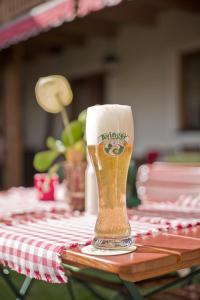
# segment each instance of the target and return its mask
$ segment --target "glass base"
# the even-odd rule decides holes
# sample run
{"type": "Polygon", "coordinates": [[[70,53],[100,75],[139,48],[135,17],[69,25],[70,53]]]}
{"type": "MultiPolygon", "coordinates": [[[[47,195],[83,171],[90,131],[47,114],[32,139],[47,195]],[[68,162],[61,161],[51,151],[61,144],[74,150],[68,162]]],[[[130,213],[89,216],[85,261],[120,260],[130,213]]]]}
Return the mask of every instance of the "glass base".
{"type": "Polygon", "coordinates": [[[98,248],[99,249],[108,249],[113,250],[117,249],[121,250],[123,249],[125,250],[133,245],[133,238],[131,237],[125,237],[127,238],[119,239],[108,239],[94,238],[92,243],[94,247],[98,248]]]}

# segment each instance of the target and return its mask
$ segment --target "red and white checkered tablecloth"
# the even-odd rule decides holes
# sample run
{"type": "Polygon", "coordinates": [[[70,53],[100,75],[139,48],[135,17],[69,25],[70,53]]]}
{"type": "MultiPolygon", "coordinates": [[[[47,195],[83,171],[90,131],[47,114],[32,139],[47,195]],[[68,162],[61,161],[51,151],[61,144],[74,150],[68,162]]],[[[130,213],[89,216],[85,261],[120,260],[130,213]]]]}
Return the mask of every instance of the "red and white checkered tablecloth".
{"type": "MultiPolygon", "coordinates": [[[[69,212],[68,215],[58,216],[54,219],[35,220],[35,222],[19,221],[14,222],[13,225],[0,224],[0,262],[6,266],[8,266],[12,269],[29,277],[47,281],[53,283],[62,283],[67,282],[60,256],[65,249],[79,245],[90,243],[93,236],[93,233],[96,217],[91,215],[69,216],[69,212]]],[[[144,217],[135,215],[131,217],[130,222],[133,236],[156,234],[160,231],[165,231],[173,227],[174,229],[194,226],[198,224],[200,220],[194,219],[167,219],[155,217],[144,217]]]]}
{"type": "MultiPolygon", "coordinates": [[[[64,200],[62,201],[42,201],[38,200],[35,190],[32,188],[17,187],[19,188],[12,188],[10,189],[6,192],[2,192],[0,195],[0,221],[2,217],[3,218],[19,214],[30,213],[34,213],[49,212],[63,210],[68,210],[68,208],[67,204],[64,200]]],[[[60,192],[62,192],[61,189],[60,192]]]]}
{"type": "Polygon", "coordinates": [[[196,193],[198,194],[192,194],[190,195],[186,194],[182,194],[178,196],[176,200],[170,201],[162,201],[162,197],[159,198],[161,198],[159,202],[157,201],[152,200],[154,199],[142,201],[141,205],[137,208],[141,211],[154,211],[158,213],[163,211],[168,212],[193,214],[200,215],[200,193],[196,193]]]}
{"type": "Polygon", "coordinates": [[[183,195],[179,196],[177,200],[172,202],[168,201],[159,202],[155,201],[147,201],[139,206],[138,209],[142,211],[150,210],[159,213],[159,211],[172,212],[176,213],[177,212],[181,213],[194,214],[200,215],[200,194],[196,194],[198,195],[183,195]]]}

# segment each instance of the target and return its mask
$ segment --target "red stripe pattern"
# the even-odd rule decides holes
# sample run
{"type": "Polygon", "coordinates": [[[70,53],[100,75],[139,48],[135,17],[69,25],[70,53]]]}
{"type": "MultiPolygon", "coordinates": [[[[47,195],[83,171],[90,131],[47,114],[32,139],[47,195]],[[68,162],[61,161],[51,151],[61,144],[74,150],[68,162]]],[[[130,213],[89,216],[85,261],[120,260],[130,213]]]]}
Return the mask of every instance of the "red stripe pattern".
{"type": "Polygon", "coordinates": [[[66,201],[42,201],[38,200],[35,190],[32,188],[28,188],[21,187],[17,188],[12,188],[10,189],[6,192],[0,194],[0,221],[3,219],[19,214],[29,214],[33,213],[36,214],[40,214],[46,212],[50,212],[67,211],[68,207],[66,201]]]}
{"type": "MultiPolygon", "coordinates": [[[[78,245],[82,245],[90,243],[93,236],[94,226],[96,221],[96,217],[91,215],[69,216],[69,213],[55,218],[34,221],[34,222],[29,221],[17,222],[13,225],[0,224],[0,262],[14,270],[29,277],[47,281],[53,283],[63,283],[67,281],[61,261],[61,255],[64,250],[78,245]]],[[[175,230],[194,226],[198,224],[200,220],[194,219],[172,219],[168,220],[163,218],[153,217],[145,217],[134,215],[130,220],[133,237],[155,234],[161,231],[166,231],[170,229],[175,230]]]]}
{"type": "Polygon", "coordinates": [[[200,195],[193,196],[189,196],[181,195],[177,200],[177,202],[170,202],[170,201],[159,203],[151,201],[151,203],[146,203],[139,206],[139,210],[144,211],[154,211],[159,213],[159,211],[171,212],[172,211],[173,212],[191,213],[200,215],[200,195]],[[198,203],[195,202],[198,201],[198,203]]]}
{"type": "Polygon", "coordinates": [[[39,5],[35,8],[31,9],[29,12],[13,21],[6,24],[0,29],[0,49],[6,48],[21,41],[26,40],[31,37],[35,36],[43,32],[50,30],[51,28],[59,26],[63,23],[67,21],[72,21],[77,15],[82,17],[92,12],[97,11],[105,7],[119,4],[123,0],[78,0],[78,8],[76,12],[76,0],[51,0],[39,5]]]}
{"type": "Polygon", "coordinates": [[[105,7],[113,6],[118,4],[123,1],[121,0],[79,0],[78,5],[78,13],[77,11],[78,16],[82,17],[85,16],[90,13],[93,12],[103,9],[105,7]]]}
{"type": "Polygon", "coordinates": [[[68,21],[72,21],[75,17],[75,4],[74,0],[51,0],[34,8],[22,17],[19,18],[7,24],[0,29],[0,49],[5,48],[20,41],[25,40],[42,32],[54,27],[60,26],[63,22],[68,21]]]}
{"type": "Polygon", "coordinates": [[[141,200],[142,204],[139,208],[141,210],[168,211],[180,212],[185,213],[193,213],[200,214],[200,165],[184,164],[186,165],[178,164],[159,163],[150,164],[142,165],[139,169],[137,176],[137,189],[138,195],[141,200]]]}

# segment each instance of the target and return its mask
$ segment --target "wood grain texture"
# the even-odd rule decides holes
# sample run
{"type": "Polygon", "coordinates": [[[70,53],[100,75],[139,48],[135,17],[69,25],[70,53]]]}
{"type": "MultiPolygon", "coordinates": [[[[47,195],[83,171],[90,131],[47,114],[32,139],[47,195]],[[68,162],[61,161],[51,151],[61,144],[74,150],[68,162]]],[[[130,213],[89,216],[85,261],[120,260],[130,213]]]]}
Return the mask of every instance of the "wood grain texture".
{"type": "Polygon", "coordinates": [[[136,239],[135,243],[142,246],[139,246],[136,252],[117,256],[90,256],[82,253],[78,247],[64,252],[62,256],[63,262],[70,265],[94,268],[118,274],[123,279],[135,282],[161,275],[184,268],[194,266],[200,264],[200,225],[196,228],[190,229],[189,232],[183,231],[173,234],[171,233],[159,234],[153,237],[149,237],[141,239],[136,239]],[[176,252],[173,254],[168,252],[171,251],[176,252]]]}

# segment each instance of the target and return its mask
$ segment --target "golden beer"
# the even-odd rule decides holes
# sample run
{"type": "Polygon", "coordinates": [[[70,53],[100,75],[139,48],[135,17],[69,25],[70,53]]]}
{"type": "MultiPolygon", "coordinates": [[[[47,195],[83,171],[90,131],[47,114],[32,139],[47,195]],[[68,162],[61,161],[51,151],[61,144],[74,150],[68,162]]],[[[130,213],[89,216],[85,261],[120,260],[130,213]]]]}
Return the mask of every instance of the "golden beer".
{"type": "Polygon", "coordinates": [[[122,154],[118,156],[110,156],[106,154],[103,148],[103,145],[92,145],[88,146],[88,150],[96,173],[99,197],[99,209],[98,216],[95,228],[95,237],[101,239],[110,239],[115,238],[120,239],[125,238],[130,236],[130,227],[127,216],[126,204],[126,184],[128,168],[130,161],[132,150],[132,146],[129,144],[127,144],[122,154]]]}
{"type": "Polygon", "coordinates": [[[98,248],[115,249],[120,248],[124,248],[132,244],[131,231],[128,219],[126,205],[126,186],[128,169],[132,153],[133,129],[132,113],[130,107],[119,105],[102,105],[100,106],[95,106],[88,109],[86,127],[86,136],[88,147],[88,151],[95,170],[97,180],[99,201],[99,207],[97,220],[95,228],[95,237],[93,241],[94,246],[98,248]]]}

